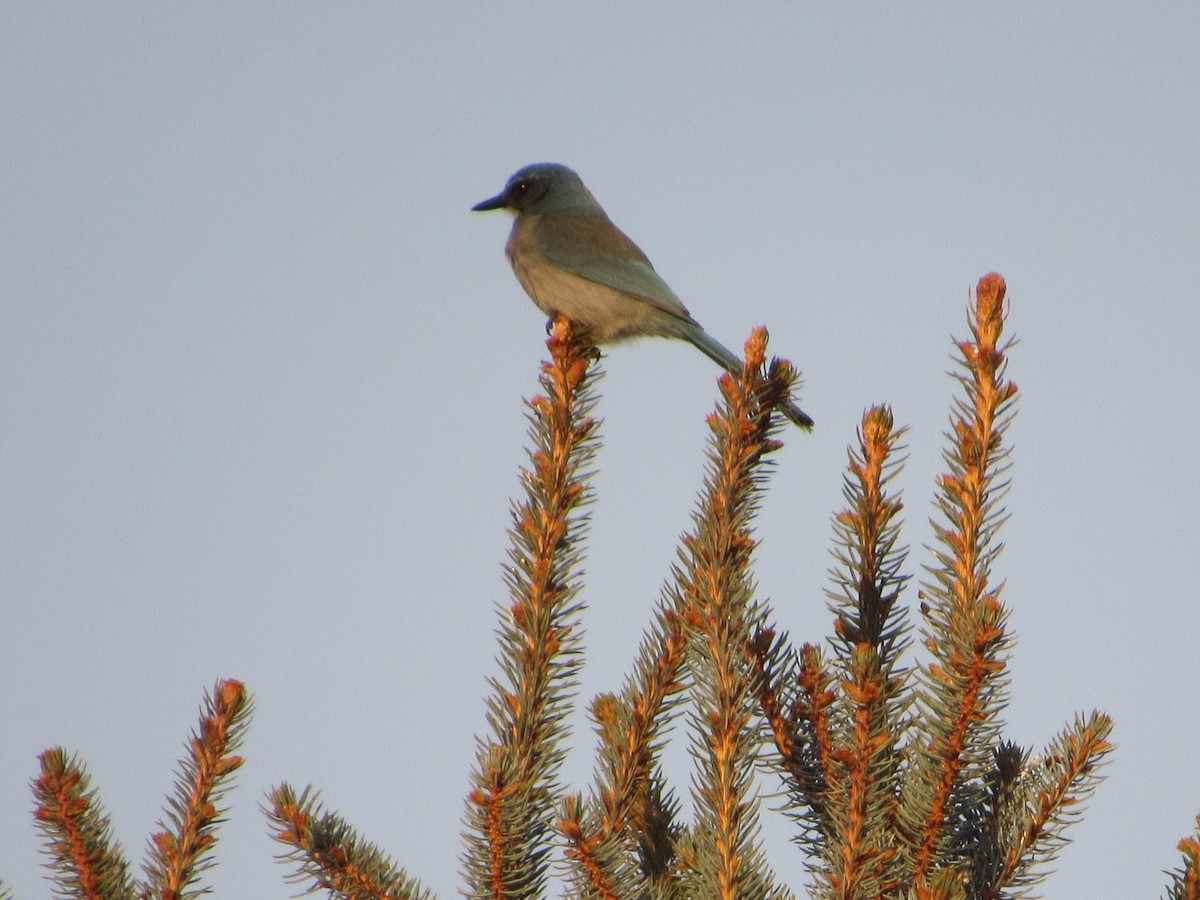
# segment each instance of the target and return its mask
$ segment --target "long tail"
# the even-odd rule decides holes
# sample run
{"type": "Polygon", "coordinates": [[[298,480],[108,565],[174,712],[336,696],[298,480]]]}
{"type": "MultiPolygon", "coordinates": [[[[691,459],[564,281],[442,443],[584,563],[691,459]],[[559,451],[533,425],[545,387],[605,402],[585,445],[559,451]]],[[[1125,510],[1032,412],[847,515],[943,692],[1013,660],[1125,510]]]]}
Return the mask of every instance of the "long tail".
{"type": "MultiPolygon", "coordinates": [[[[729,350],[706,332],[698,325],[688,322],[681,322],[678,333],[681,338],[690,342],[723,368],[735,375],[740,374],[742,369],[741,360],[729,350]]],[[[780,407],[780,412],[797,426],[807,431],[812,431],[814,421],[795,404],[790,402],[780,407]]]]}

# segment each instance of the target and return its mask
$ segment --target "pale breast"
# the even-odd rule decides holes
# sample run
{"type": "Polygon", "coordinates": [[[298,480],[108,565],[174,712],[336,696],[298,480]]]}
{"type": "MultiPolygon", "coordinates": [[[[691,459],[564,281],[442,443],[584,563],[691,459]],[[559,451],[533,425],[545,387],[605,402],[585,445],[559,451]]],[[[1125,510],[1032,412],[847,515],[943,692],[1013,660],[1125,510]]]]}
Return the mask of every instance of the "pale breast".
{"type": "Polygon", "coordinates": [[[676,336],[675,330],[669,327],[670,316],[641,299],[575,275],[561,268],[541,255],[532,242],[532,229],[527,227],[530,223],[517,220],[506,247],[506,251],[519,282],[536,305],[548,316],[559,313],[589,329],[596,343],[606,343],[636,336],[676,336]]]}

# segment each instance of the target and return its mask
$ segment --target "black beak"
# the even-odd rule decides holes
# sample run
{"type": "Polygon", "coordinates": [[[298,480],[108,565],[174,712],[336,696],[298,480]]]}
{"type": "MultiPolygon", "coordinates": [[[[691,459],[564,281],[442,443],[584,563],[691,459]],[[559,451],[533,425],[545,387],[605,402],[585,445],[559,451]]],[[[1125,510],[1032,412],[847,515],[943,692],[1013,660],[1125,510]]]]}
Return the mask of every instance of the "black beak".
{"type": "Polygon", "coordinates": [[[491,198],[483,201],[472,207],[472,211],[485,211],[505,208],[508,204],[507,197],[503,193],[491,198]]]}

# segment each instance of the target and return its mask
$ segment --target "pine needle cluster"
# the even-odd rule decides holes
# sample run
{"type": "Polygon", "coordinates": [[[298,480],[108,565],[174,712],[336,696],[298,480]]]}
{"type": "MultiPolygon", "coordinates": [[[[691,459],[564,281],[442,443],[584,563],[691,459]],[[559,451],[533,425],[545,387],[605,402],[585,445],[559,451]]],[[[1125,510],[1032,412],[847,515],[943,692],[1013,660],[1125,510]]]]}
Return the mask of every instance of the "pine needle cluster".
{"type": "Polygon", "coordinates": [[[251,699],[240,681],[220,681],[203,701],[199,729],[193,734],[179,766],[173,793],[169,797],[166,817],[150,840],[144,880],[133,879],[125,854],[113,837],[110,822],[81,762],[58,747],[46,751],[40,756],[41,772],[33,784],[36,823],[45,838],[48,863],[57,896],[65,898],[153,898],[157,900],[187,900],[209,892],[199,884],[202,875],[214,866],[215,831],[223,821],[222,799],[232,786],[232,776],[242,765],[242,758],[234,754],[245,734],[251,714],[251,699]]]}

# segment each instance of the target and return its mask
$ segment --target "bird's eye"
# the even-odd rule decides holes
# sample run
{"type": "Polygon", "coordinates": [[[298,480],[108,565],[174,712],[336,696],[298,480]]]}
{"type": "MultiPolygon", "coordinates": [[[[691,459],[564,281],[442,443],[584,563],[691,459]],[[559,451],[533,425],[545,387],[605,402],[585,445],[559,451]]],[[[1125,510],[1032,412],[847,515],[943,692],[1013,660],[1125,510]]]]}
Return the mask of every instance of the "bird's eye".
{"type": "Polygon", "coordinates": [[[513,193],[515,197],[521,197],[528,191],[529,183],[525,180],[519,180],[513,186],[513,193]]]}

